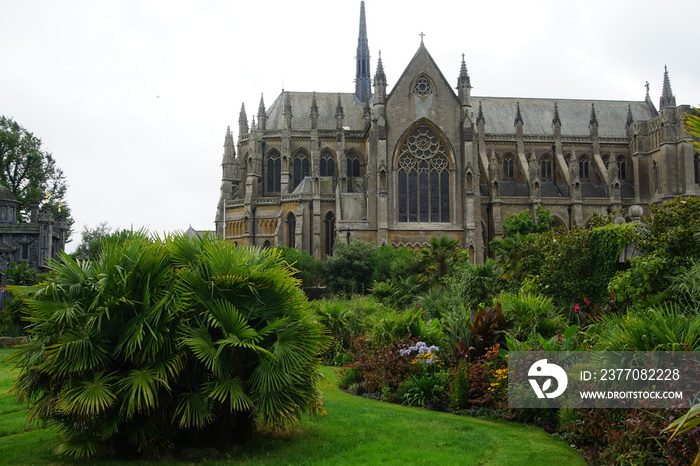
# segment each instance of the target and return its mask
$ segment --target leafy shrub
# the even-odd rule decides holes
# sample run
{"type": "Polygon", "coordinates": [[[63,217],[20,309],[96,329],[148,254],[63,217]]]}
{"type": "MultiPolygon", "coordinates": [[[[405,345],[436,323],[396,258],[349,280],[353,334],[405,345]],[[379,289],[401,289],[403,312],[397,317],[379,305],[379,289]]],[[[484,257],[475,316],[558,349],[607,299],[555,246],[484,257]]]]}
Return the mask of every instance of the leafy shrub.
{"type": "Polygon", "coordinates": [[[548,338],[565,329],[568,323],[566,318],[556,311],[551,299],[539,293],[503,293],[496,298],[501,304],[504,311],[512,320],[512,327],[509,333],[512,337],[519,339],[526,339],[534,330],[546,338],[548,338]]]}
{"type": "Polygon", "coordinates": [[[352,240],[349,244],[341,242],[336,243],[333,256],[327,257],[324,263],[324,270],[326,277],[326,283],[330,291],[349,294],[360,293],[364,294],[371,286],[374,269],[372,259],[377,249],[376,245],[356,240],[352,240]]]}
{"type": "Polygon", "coordinates": [[[666,287],[666,276],[670,273],[672,268],[668,259],[654,254],[630,258],[630,267],[625,270],[619,271],[612,277],[608,288],[617,303],[623,304],[631,308],[641,308],[648,304],[653,294],[658,293],[666,287]]]}
{"type": "Polygon", "coordinates": [[[441,285],[444,278],[453,268],[456,263],[461,260],[465,260],[464,252],[459,248],[459,241],[451,239],[447,237],[432,237],[429,242],[420,250],[419,257],[421,270],[420,277],[421,281],[432,287],[441,285]]]}
{"type": "Polygon", "coordinates": [[[591,464],[633,464],[656,465],[686,465],[691,463],[700,445],[700,430],[696,428],[687,437],[670,439],[670,433],[662,431],[682,410],[608,409],[574,409],[565,413],[559,428],[560,435],[568,442],[581,451],[591,464]]]}
{"type": "Polygon", "coordinates": [[[302,283],[304,287],[318,286],[322,284],[324,275],[323,267],[323,263],[307,252],[283,246],[276,246],[281,252],[283,258],[296,272],[296,276],[302,283]]]}
{"type": "Polygon", "coordinates": [[[157,455],[184,443],[221,446],[245,440],[256,426],[281,426],[296,421],[302,413],[320,411],[318,358],[328,342],[309,310],[305,297],[276,249],[260,250],[235,247],[228,243],[180,236],[157,242],[136,236],[122,242],[104,244],[97,261],[77,261],[65,255],[50,264],[50,279],[36,286],[12,288],[32,322],[29,331],[33,339],[14,354],[21,371],[14,390],[22,401],[30,403],[30,418],[56,423],[63,437],[58,452],[78,459],[110,450],[122,454],[157,455]]]}
{"type": "Polygon", "coordinates": [[[492,298],[504,289],[506,284],[502,277],[502,270],[498,264],[491,259],[487,259],[485,263],[481,265],[473,265],[467,262],[462,262],[445,281],[448,290],[454,297],[455,301],[461,303],[465,308],[469,309],[475,307],[480,304],[490,302],[492,298]]]}
{"type": "Polygon", "coordinates": [[[670,284],[667,291],[667,295],[681,306],[687,312],[691,312],[700,310],[700,260],[694,260],[689,264],[687,268],[682,268],[677,275],[670,277],[670,284]]]}
{"type": "Polygon", "coordinates": [[[26,262],[17,262],[10,265],[4,272],[4,278],[8,285],[15,285],[26,286],[35,284],[38,280],[36,270],[26,262]]]}
{"type": "Polygon", "coordinates": [[[643,250],[665,257],[671,258],[680,265],[687,264],[691,259],[700,258],[700,242],[696,238],[696,232],[700,231],[700,198],[694,197],[677,197],[673,200],[660,205],[650,204],[651,216],[646,219],[645,228],[640,230],[640,245],[643,250]]]}
{"type": "Polygon", "coordinates": [[[433,343],[441,343],[443,336],[438,320],[433,320],[429,322],[425,322],[422,317],[422,311],[419,307],[412,310],[402,311],[388,310],[382,313],[375,314],[369,317],[367,323],[367,338],[377,345],[387,344],[396,341],[415,338],[433,343]]]}
{"type": "Polygon", "coordinates": [[[603,351],[695,351],[700,350],[700,315],[696,314],[692,315],[685,314],[677,304],[669,303],[648,310],[620,315],[603,315],[600,324],[589,331],[596,342],[595,349],[603,351]]]}
{"type": "Polygon", "coordinates": [[[312,302],[312,307],[320,322],[324,324],[333,338],[330,348],[323,353],[322,358],[324,363],[337,366],[341,366],[350,362],[351,359],[347,351],[350,347],[353,340],[358,337],[365,331],[364,322],[364,317],[361,313],[355,312],[349,308],[348,302],[343,301],[321,300],[312,302]]]}
{"type": "Polygon", "coordinates": [[[499,356],[500,346],[496,345],[488,350],[483,356],[471,363],[464,359],[459,362],[453,373],[449,394],[451,407],[455,410],[461,410],[478,407],[501,407],[506,400],[507,384],[505,363],[499,356]]]}
{"type": "Polygon", "coordinates": [[[381,282],[389,280],[399,280],[411,275],[417,274],[419,270],[418,257],[418,253],[406,247],[397,247],[386,245],[381,245],[370,255],[370,260],[373,268],[372,281],[381,282]]]}
{"type": "Polygon", "coordinates": [[[373,393],[382,393],[383,389],[387,389],[391,393],[395,393],[400,383],[417,372],[417,367],[411,363],[411,358],[401,354],[401,350],[410,347],[413,341],[409,340],[394,341],[383,345],[374,344],[362,338],[358,338],[353,343],[353,348],[350,352],[354,360],[349,366],[358,372],[362,377],[362,386],[365,391],[373,393]]]}
{"type": "Polygon", "coordinates": [[[486,354],[489,348],[493,347],[505,338],[504,332],[510,323],[502,310],[501,304],[496,302],[493,307],[487,307],[479,306],[477,310],[470,311],[469,320],[466,325],[472,334],[473,352],[473,357],[477,358],[486,354]]]}

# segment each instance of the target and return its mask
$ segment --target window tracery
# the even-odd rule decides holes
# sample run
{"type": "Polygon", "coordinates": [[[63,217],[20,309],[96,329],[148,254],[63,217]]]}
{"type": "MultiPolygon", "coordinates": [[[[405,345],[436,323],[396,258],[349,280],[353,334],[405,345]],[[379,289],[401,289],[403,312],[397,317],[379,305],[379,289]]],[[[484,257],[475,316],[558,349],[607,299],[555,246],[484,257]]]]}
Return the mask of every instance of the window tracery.
{"type": "Polygon", "coordinates": [[[398,160],[398,197],[398,222],[429,222],[433,223],[450,221],[450,164],[445,144],[431,128],[424,124],[419,126],[408,135],[402,144],[398,160]]]}
{"type": "Polygon", "coordinates": [[[413,90],[414,94],[419,95],[417,96],[425,97],[432,94],[432,86],[429,80],[426,77],[422,76],[415,81],[413,90]]]}

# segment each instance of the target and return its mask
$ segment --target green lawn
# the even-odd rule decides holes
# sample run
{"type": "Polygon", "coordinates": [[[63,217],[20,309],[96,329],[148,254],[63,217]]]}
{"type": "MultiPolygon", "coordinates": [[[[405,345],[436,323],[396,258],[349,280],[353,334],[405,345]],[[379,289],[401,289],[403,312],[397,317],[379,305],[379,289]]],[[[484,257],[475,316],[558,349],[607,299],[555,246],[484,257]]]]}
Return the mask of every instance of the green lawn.
{"type": "MultiPolygon", "coordinates": [[[[539,429],[518,424],[483,420],[429,411],[359,398],[341,392],[335,384],[336,378],[332,368],[323,368],[330,384],[324,389],[326,416],[306,417],[298,427],[283,434],[260,437],[245,447],[227,456],[228,461],[219,460],[208,464],[276,465],[296,464],[350,465],[354,464],[487,465],[517,465],[586,464],[582,457],[568,446],[539,429]]],[[[58,436],[54,431],[27,424],[25,413],[8,393],[13,375],[6,365],[0,364],[0,464],[68,464],[50,454],[58,442],[58,436]]],[[[0,350],[1,360],[9,354],[9,350],[0,350]]],[[[102,462],[99,464],[121,464],[118,462],[102,462]]]]}

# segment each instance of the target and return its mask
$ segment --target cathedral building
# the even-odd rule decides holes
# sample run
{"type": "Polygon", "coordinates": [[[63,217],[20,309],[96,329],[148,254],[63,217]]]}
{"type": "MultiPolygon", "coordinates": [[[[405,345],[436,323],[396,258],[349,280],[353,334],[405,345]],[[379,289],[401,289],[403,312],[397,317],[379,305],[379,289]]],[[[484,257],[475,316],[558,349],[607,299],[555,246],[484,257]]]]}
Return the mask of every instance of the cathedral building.
{"type": "Polygon", "coordinates": [[[502,236],[505,216],[540,206],[549,210],[559,225],[567,229],[585,226],[594,212],[605,214],[635,205],[663,202],[678,195],[700,195],[700,159],[684,129],[684,117],[691,107],[676,104],[667,69],[663,75],[663,89],[658,110],[648,95],[641,101],[624,101],[472,96],[470,78],[463,55],[455,86],[447,80],[422,41],[394,86],[389,90],[380,54],[372,80],[364,5],[362,1],[356,60],[355,92],[324,93],[283,91],[268,108],[261,97],[257,113],[250,122],[245,107],[241,106],[236,143],[230,128],[225,133],[221,190],[216,217],[217,234],[238,245],[282,245],[309,252],[318,259],[333,253],[334,242],[356,240],[400,246],[420,246],[436,235],[457,239],[476,264],[489,256],[488,241],[502,236]]]}

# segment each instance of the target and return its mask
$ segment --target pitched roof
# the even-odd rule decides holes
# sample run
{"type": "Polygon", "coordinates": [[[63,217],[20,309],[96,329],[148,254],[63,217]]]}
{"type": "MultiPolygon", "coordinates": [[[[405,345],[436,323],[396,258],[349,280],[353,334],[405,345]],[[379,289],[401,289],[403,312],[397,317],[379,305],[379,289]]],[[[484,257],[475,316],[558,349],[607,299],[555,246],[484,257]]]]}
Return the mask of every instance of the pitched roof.
{"type": "Polygon", "coordinates": [[[519,98],[484,97],[472,96],[472,102],[480,103],[485,121],[485,133],[506,134],[515,134],[514,122],[519,104],[523,122],[524,135],[549,135],[553,133],[552,125],[556,103],[561,124],[562,135],[579,136],[590,136],[589,124],[591,116],[591,105],[595,104],[595,112],[599,127],[598,133],[600,137],[626,138],[626,124],[630,108],[635,121],[649,120],[655,116],[649,105],[643,101],[621,101],[519,98]]]}
{"type": "MultiPolygon", "coordinates": [[[[364,130],[365,124],[363,117],[364,104],[357,100],[354,93],[331,93],[315,92],[319,116],[318,121],[318,130],[336,130],[336,110],[339,95],[344,114],[343,126],[348,127],[352,130],[364,130]]],[[[295,92],[283,91],[271,105],[267,112],[266,130],[281,130],[284,126],[283,108],[284,104],[284,94],[288,95],[292,111],[292,130],[307,130],[311,128],[310,114],[314,92],[295,92]]]]}

